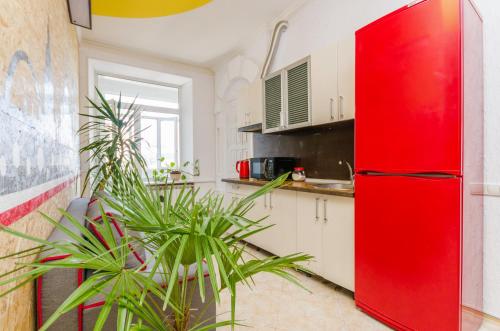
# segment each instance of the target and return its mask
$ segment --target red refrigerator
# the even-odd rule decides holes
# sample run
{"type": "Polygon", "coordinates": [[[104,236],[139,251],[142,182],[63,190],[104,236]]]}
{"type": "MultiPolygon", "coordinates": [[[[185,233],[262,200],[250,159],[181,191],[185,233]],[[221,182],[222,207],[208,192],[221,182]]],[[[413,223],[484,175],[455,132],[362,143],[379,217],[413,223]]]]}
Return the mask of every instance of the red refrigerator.
{"type": "Polygon", "coordinates": [[[425,0],[410,4],[372,23],[356,32],[356,99],[355,154],[356,189],[355,206],[355,300],[359,308],[397,330],[476,330],[481,322],[477,317],[482,307],[482,199],[480,188],[483,181],[483,127],[482,20],[474,6],[467,0],[425,0]]]}

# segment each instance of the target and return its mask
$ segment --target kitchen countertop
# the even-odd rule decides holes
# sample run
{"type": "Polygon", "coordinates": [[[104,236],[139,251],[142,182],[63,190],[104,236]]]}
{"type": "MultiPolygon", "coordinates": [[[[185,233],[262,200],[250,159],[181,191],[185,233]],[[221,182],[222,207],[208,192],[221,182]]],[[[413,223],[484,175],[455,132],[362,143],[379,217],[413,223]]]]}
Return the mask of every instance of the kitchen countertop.
{"type": "MultiPolygon", "coordinates": [[[[333,195],[347,197],[354,197],[354,190],[342,190],[327,188],[320,188],[312,185],[311,183],[303,182],[286,181],[279,189],[290,190],[302,192],[319,194],[328,195],[333,195]]],[[[222,179],[222,182],[245,185],[259,186],[263,186],[270,182],[268,181],[253,179],[225,178],[227,179],[222,179]]]]}

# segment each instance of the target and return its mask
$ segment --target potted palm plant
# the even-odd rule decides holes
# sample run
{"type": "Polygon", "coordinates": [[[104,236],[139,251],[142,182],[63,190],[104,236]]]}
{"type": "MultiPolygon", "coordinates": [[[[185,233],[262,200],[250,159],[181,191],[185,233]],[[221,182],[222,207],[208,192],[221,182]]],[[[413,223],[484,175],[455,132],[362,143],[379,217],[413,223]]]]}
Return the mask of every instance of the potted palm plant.
{"type": "MultiPolygon", "coordinates": [[[[262,225],[263,220],[251,220],[246,216],[256,199],[281,185],[287,176],[283,176],[261,188],[253,194],[224,207],[223,197],[212,193],[199,197],[197,191],[182,189],[176,200],[174,200],[172,187],[166,187],[161,191],[150,189],[138,173],[130,173],[113,179],[115,184],[105,197],[105,202],[121,212],[116,218],[127,230],[121,241],[108,240],[109,248],[101,244],[98,238],[70,215],[61,211],[81,233],[85,233],[85,238],[72,235],[76,242],[48,242],[5,227],[2,231],[30,240],[39,244],[36,250],[19,252],[6,258],[21,258],[43,251],[50,251],[56,255],[71,255],[66,259],[43,263],[38,259],[31,263],[19,264],[15,276],[10,272],[0,276],[0,286],[16,283],[25,284],[56,268],[87,269],[92,276],[85,280],[47,320],[41,330],[47,330],[60,316],[94,298],[105,295],[105,304],[93,330],[101,330],[112,309],[118,309],[117,330],[166,331],[204,331],[227,325],[234,326],[239,323],[235,320],[237,291],[237,284],[242,283],[252,287],[252,277],[260,273],[271,273],[299,285],[291,270],[306,270],[299,265],[312,257],[301,253],[280,257],[257,258],[247,254],[245,239],[269,228],[262,225]],[[231,298],[231,319],[226,321],[206,323],[211,318],[198,311],[195,314],[190,300],[196,290],[204,302],[219,301],[221,294],[227,291],[231,298]],[[141,265],[129,268],[125,262],[132,243],[150,253],[150,258],[141,265]],[[182,272],[193,266],[197,269],[194,281],[187,282],[188,273],[182,272]],[[211,292],[205,284],[203,271],[206,263],[211,292]],[[153,279],[153,275],[159,275],[163,281],[161,286],[153,279]],[[141,272],[146,265],[152,266],[147,273],[141,272]],[[138,236],[131,236],[128,231],[142,234],[138,236]]],[[[102,211],[102,223],[95,224],[104,238],[113,238],[109,217],[102,211]]],[[[64,233],[71,233],[75,231],[44,215],[44,219],[64,233]]]]}
{"type": "Polygon", "coordinates": [[[223,326],[234,326],[238,324],[235,318],[238,283],[252,287],[252,277],[260,273],[270,273],[301,286],[291,270],[306,270],[300,265],[313,257],[303,254],[296,254],[280,257],[273,256],[261,258],[247,254],[246,239],[269,228],[263,225],[264,219],[254,220],[247,216],[257,198],[280,186],[288,178],[286,174],[262,187],[250,196],[225,204],[223,196],[211,192],[201,197],[197,190],[182,188],[179,194],[173,194],[173,185],[164,185],[161,190],[151,188],[144,180],[135,162],[142,164],[143,159],[135,145],[138,138],[127,140],[118,136],[124,133],[125,123],[132,115],[118,115],[120,107],[112,108],[98,91],[102,104],[98,110],[99,115],[91,117],[94,124],[85,126],[80,132],[87,132],[113,117],[110,127],[81,151],[90,151],[91,157],[100,162],[93,171],[101,177],[94,183],[108,194],[101,194],[102,202],[119,212],[112,218],[121,224],[125,230],[119,242],[114,238],[110,218],[101,206],[101,223],[89,220],[106,240],[106,245],[93,233],[71,215],[61,210],[71,224],[71,228],[45,215],[43,219],[74,240],[53,242],[30,236],[8,227],[2,227],[3,232],[35,242],[38,246],[34,249],[23,251],[4,257],[18,260],[16,268],[0,276],[0,288],[6,285],[12,286],[0,294],[1,297],[55,269],[86,269],[89,276],[61,305],[45,322],[40,331],[48,330],[62,315],[99,296],[104,296],[104,304],[93,327],[96,331],[102,330],[113,309],[117,310],[116,331],[207,331],[223,326]],[[203,302],[218,302],[225,291],[231,296],[231,318],[226,321],[216,322],[202,310],[194,309],[191,301],[196,292],[203,302]],[[140,265],[130,266],[125,262],[132,251],[132,247],[139,247],[150,254],[140,265]],[[67,257],[63,259],[45,262],[36,257],[41,251],[67,257]],[[192,281],[188,282],[188,270],[195,269],[192,281]],[[122,147],[111,147],[110,142],[127,145],[122,147]],[[35,257],[33,262],[23,263],[28,256],[35,257]],[[84,235],[75,235],[75,229],[84,235]],[[205,285],[206,276],[210,285],[205,285]],[[154,278],[159,276],[161,283],[154,278]]]}
{"type": "Polygon", "coordinates": [[[90,143],[80,148],[80,154],[84,155],[88,154],[87,162],[90,166],[84,179],[83,192],[90,185],[92,192],[102,191],[114,176],[131,168],[145,169],[146,162],[140,151],[141,131],[136,129],[140,118],[140,108],[135,105],[135,101],[130,104],[127,109],[122,109],[121,94],[117,102],[108,102],[96,87],[96,93],[98,97],[98,103],[87,97],[92,113],[79,115],[88,119],[87,123],[83,124],[77,133],[88,139],[90,143]]]}

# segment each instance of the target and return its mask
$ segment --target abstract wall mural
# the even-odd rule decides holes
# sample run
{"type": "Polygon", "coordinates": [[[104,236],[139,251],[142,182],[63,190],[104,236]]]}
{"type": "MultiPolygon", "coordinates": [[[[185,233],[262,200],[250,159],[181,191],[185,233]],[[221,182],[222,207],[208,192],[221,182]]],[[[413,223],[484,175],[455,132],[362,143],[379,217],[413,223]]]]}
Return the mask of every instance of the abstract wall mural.
{"type": "Polygon", "coordinates": [[[6,225],[11,223],[6,217],[12,217],[12,213],[6,216],[5,211],[13,208],[34,197],[34,193],[42,193],[77,175],[79,167],[78,140],[76,132],[78,125],[78,47],[75,30],[69,24],[65,3],[60,0],[36,1],[18,1],[0,2],[0,96],[0,222],[6,225]],[[56,6],[61,10],[55,11],[50,9],[56,6]]]}
{"type": "Polygon", "coordinates": [[[40,81],[35,71],[28,55],[25,51],[19,50],[14,53],[10,61],[6,75],[3,92],[0,96],[0,121],[2,128],[0,135],[2,141],[0,145],[0,195],[16,192],[63,177],[74,172],[75,166],[75,138],[70,136],[74,129],[75,124],[69,104],[68,87],[64,87],[63,99],[57,110],[54,101],[54,87],[52,81],[52,70],[50,40],[50,30],[48,26],[47,30],[46,57],[46,67],[40,81]],[[12,102],[12,89],[18,65],[25,63],[31,72],[32,87],[35,91],[35,98],[23,97],[20,105],[12,102]],[[70,134],[66,134],[67,130],[70,134]]]}
{"type": "MultiPolygon", "coordinates": [[[[60,217],[59,208],[66,208],[71,200],[77,193],[74,179],[79,170],[78,141],[76,133],[78,126],[78,41],[75,27],[70,24],[66,0],[0,0],[0,224],[36,237],[47,238],[54,227],[42,219],[40,211],[56,219],[60,217]]],[[[33,284],[28,284],[0,299],[0,330],[35,330],[33,284]]],[[[33,244],[0,231],[0,256],[31,248],[33,244]]],[[[1,259],[0,264],[0,273],[12,270],[16,267],[11,259],[1,259]]],[[[27,256],[26,263],[35,258],[27,256]]]]}

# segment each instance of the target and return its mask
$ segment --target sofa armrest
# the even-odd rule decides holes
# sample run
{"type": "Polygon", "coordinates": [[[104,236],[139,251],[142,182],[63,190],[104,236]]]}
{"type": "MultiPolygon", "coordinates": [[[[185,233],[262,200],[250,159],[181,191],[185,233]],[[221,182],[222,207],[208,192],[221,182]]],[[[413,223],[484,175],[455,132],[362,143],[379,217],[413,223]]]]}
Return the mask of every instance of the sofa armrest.
{"type": "MultiPolygon", "coordinates": [[[[39,277],[35,283],[36,289],[36,307],[37,327],[40,328],[44,323],[56,310],[78,287],[83,281],[84,276],[83,270],[75,269],[54,269],[39,277]]],[[[65,314],[54,323],[50,329],[54,331],[82,330],[83,310],[83,306],[78,309],[65,314]]],[[[67,212],[80,221],[80,224],[84,225],[87,207],[89,200],[84,198],[77,198],[72,201],[68,207],[67,212]]],[[[47,240],[52,241],[73,241],[66,235],[56,228],[47,240]]],[[[52,261],[60,260],[68,257],[68,255],[51,256],[44,252],[40,257],[42,263],[49,263],[52,261]]],[[[64,215],[59,222],[75,232],[79,231],[64,215]]]]}

